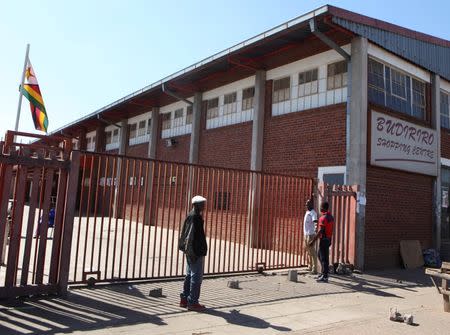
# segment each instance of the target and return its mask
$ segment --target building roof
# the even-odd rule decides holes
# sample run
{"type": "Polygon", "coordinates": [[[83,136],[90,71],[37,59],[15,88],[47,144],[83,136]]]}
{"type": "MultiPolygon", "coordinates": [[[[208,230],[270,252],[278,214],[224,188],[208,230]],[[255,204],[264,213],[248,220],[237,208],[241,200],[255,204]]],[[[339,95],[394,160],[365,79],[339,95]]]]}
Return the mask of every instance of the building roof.
{"type": "Polygon", "coordinates": [[[395,54],[400,56],[415,64],[450,80],[450,41],[425,34],[372,18],[351,12],[334,6],[326,5],[289,21],[213,55],[124,97],[52,132],[52,134],[64,132],[73,135],[81,130],[90,131],[103,122],[98,117],[114,122],[146,112],[152,107],[163,106],[176,100],[162,91],[162,83],[184,98],[192,96],[194,92],[209,90],[252,75],[259,69],[266,70],[330,49],[311,33],[308,20],[315,18],[318,29],[340,45],[349,43],[354,35],[359,35],[395,54]]]}

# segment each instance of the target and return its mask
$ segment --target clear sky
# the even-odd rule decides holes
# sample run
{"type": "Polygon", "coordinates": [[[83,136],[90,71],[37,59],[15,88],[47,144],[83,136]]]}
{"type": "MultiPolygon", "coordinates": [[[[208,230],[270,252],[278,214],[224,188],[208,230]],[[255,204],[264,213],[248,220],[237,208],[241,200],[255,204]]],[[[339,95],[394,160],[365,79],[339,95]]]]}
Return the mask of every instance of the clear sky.
{"type": "MultiPolygon", "coordinates": [[[[376,0],[333,1],[293,0],[288,1],[260,0],[181,0],[177,1],[143,0],[79,0],[75,1],[59,0],[30,0],[14,1],[0,0],[0,102],[1,110],[0,137],[8,129],[14,129],[18,100],[18,91],[27,42],[31,44],[30,58],[40,85],[49,118],[49,132],[98,109],[122,97],[200,60],[295,17],[326,4],[330,4],[426,33],[450,40],[450,0],[376,0]]],[[[35,132],[27,102],[24,98],[19,130],[35,132]]]]}

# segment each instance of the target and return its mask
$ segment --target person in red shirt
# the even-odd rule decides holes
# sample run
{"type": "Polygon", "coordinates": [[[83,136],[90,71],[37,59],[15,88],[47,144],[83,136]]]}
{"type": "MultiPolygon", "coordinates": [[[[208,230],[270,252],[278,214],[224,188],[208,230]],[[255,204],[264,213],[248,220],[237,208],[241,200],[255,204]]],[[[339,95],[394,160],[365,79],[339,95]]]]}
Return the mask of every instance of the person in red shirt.
{"type": "Polygon", "coordinates": [[[318,257],[321,264],[321,275],[317,279],[318,282],[328,282],[329,262],[329,249],[331,245],[332,234],[333,234],[334,219],[329,210],[329,206],[328,202],[322,202],[320,209],[321,213],[318,223],[318,231],[313,239],[311,240],[310,245],[313,245],[316,240],[320,238],[319,245],[318,257]]]}

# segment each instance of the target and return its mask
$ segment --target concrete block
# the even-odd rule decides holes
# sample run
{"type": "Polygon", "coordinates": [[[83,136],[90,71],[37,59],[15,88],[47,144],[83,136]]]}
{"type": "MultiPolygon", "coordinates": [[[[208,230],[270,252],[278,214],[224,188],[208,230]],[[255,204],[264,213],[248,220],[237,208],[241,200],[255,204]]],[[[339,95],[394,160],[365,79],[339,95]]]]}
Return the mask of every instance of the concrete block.
{"type": "Polygon", "coordinates": [[[239,281],[236,280],[236,281],[231,280],[233,281],[228,281],[227,283],[227,287],[230,288],[234,289],[238,289],[240,288],[239,285],[239,281]]]}
{"type": "Polygon", "coordinates": [[[155,289],[151,289],[149,293],[150,298],[151,297],[153,297],[157,298],[162,297],[162,288],[157,288],[155,289]]]}
{"type": "Polygon", "coordinates": [[[289,281],[293,282],[297,282],[298,273],[297,270],[289,270],[288,273],[288,277],[287,277],[289,281]]]}

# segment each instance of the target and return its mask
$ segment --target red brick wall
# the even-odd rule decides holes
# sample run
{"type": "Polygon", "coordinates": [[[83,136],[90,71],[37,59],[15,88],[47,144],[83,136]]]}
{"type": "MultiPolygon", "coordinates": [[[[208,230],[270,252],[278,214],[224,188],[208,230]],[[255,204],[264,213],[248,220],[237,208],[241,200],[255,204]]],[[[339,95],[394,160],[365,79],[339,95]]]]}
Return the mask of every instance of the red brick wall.
{"type": "Polygon", "coordinates": [[[318,166],[330,166],[345,165],[346,104],[339,104],[330,106],[272,117],[270,113],[266,113],[264,137],[263,160],[263,169],[267,172],[292,174],[310,177],[317,177],[318,166]]]}
{"type": "Polygon", "coordinates": [[[447,129],[441,128],[441,157],[447,158],[450,159],[450,131],[447,129]]]}
{"type": "Polygon", "coordinates": [[[170,147],[166,147],[166,139],[158,138],[157,148],[156,151],[157,159],[160,160],[186,163],[189,161],[190,139],[190,134],[186,135],[174,137],[176,144],[170,147]]]}
{"type": "Polygon", "coordinates": [[[199,154],[199,164],[212,166],[241,169],[250,169],[251,144],[252,132],[252,122],[247,122],[228,126],[206,130],[205,127],[202,128],[200,137],[199,154]]]}
{"type": "Polygon", "coordinates": [[[423,248],[430,247],[432,240],[432,177],[394,170],[368,166],[367,173],[367,197],[365,233],[365,263],[367,268],[377,268],[401,266],[401,261],[399,247],[400,240],[409,240],[413,239],[420,240],[423,248]]]}
{"type": "Polygon", "coordinates": [[[148,147],[149,143],[147,141],[146,143],[136,144],[138,145],[127,146],[126,153],[127,156],[138,157],[143,158],[147,158],[148,156],[148,147]]]}

